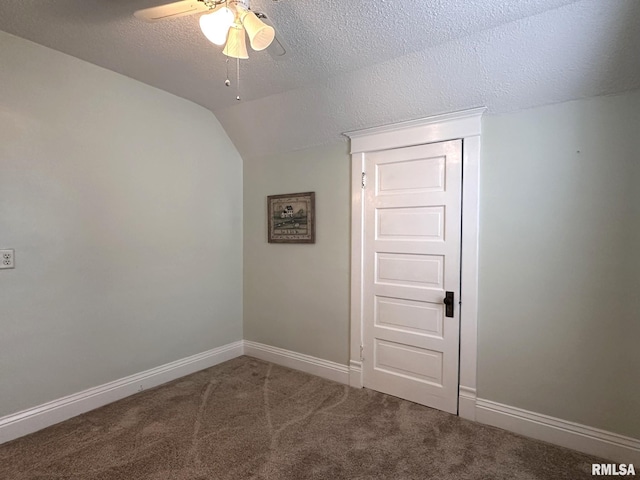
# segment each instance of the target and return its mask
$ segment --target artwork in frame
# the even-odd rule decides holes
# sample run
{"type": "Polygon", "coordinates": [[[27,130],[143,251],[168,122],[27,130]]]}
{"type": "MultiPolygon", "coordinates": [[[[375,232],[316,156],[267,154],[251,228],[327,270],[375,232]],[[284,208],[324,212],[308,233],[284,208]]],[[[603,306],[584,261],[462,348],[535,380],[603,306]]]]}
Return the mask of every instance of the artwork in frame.
{"type": "Polygon", "coordinates": [[[267,196],[268,224],[268,243],[315,243],[315,192],[299,193],[267,196]]]}

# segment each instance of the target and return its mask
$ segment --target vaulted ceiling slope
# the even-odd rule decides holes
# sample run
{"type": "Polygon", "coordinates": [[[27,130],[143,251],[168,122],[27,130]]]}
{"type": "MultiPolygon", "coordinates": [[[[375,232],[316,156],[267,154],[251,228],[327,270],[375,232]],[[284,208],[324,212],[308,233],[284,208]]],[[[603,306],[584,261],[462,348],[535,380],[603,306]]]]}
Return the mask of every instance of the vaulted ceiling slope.
{"type": "Polygon", "coordinates": [[[492,112],[501,112],[594,95],[614,93],[640,88],[640,1],[634,0],[375,0],[251,0],[252,9],[266,13],[289,48],[287,55],[276,62],[267,52],[250,52],[250,60],[240,63],[242,103],[235,100],[235,89],[223,86],[227,68],[220,50],[201,35],[195,15],[152,24],[144,23],[132,16],[133,11],[167,2],[160,0],[1,0],[0,5],[0,29],[123,74],[195,102],[213,111],[243,156],[261,156],[331,142],[345,131],[484,105],[492,112]]]}

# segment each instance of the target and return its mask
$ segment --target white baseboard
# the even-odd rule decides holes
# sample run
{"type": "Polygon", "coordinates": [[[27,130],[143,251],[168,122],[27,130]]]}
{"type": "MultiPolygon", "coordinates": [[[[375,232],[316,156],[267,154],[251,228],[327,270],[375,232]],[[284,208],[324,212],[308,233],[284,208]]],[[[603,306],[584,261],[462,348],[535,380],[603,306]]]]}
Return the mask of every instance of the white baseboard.
{"type": "Polygon", "coordinates": [[[520,434],[620,463],[640,465],[640,440],[568,421],[509,406],[488,400],[476,399],[476,418],[478,422],[494,426],[520,434]]]}
{"type": "Polygon", "coordinates": [[[349,367],[349,386],[356,388],[363,388],[362,367],[362,362],[353,360],[351,360],[349,367]]]}
{"type": "Polygon", "coordinates": [[[267,345],[251,341],[244,340],[244,354],[250,356],[279,365],[298,370],[344,384],[349,384],[349,368],[345,365],[340,364],[315,357],[267,345]]]}
{"type": "MultiPolygon", "coordinates": [[[[74,394],[13,414],[0,418],[0,444],[31,433],[134,394],[218,364],[244,354],[358,388],[362,387],[362,362],[352,361],[348,366],[283,349],[245,340],[232,343],[74,394]]],[[[476,399],[476,392],[473,388],[460,386],[459,399],[459,413],[461,417],[576,450],[620,463],[640,465],[640,440],[587,426],[483,399],[476,399]]]]}
{"type": "Polygon", "coordinates": [[[147,389],[151,388],[210,367],[239,356],[243,354],[243,341],[238,341],[173,362],[71,395],[13,414],[0,418],[0,444],[34,432],[147,389]]]}
{"type": "Polygon", "coordinates": [[[476,389],[459,385],[459,400],[458,413],[460,417],[468,420],[475,421],[476,419],[476,389]]]}

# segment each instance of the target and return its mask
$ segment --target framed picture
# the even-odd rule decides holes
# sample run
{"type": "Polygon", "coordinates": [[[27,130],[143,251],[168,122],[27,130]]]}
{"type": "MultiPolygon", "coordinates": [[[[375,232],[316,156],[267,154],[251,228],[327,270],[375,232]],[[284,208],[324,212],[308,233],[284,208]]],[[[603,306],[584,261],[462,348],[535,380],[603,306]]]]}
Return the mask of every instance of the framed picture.
{"type": "Polygon", "coordinates": [[[267,203],[268,243],[315,243],[315,192],[298,193],[267,196],[267,203]]]}

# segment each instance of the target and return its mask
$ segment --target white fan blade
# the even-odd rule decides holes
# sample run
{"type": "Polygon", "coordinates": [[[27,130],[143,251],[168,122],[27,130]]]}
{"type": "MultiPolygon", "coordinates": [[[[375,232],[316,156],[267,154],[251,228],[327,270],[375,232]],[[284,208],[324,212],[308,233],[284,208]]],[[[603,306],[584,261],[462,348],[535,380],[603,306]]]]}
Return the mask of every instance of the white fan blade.
{"type": "Polygon", "coordinates": [[[276,36],[271,44],[266,49],[270,55],[276,59],[280,59],[277,57],[283,57],[287,54],[287,50],[276,34],[276,36]]]}
{"type": "Polygon", "coordinates": [[[204,12],[210,10],[202,1],[192,0],[185,0],[140,10],[134,12],[134,16],[138,18],[149,22],[153,22],[204,12]]]}
{"type": "Polygon", "coordinates": [[[275,38],[271,44],[265,49],[270,55],[274,60],[282,60],[290,57],[290,48],[284,40],[278,30],[270,19],[263,15],[260,19],[266,24],[274,28],[276,32],[275,38]]]}

